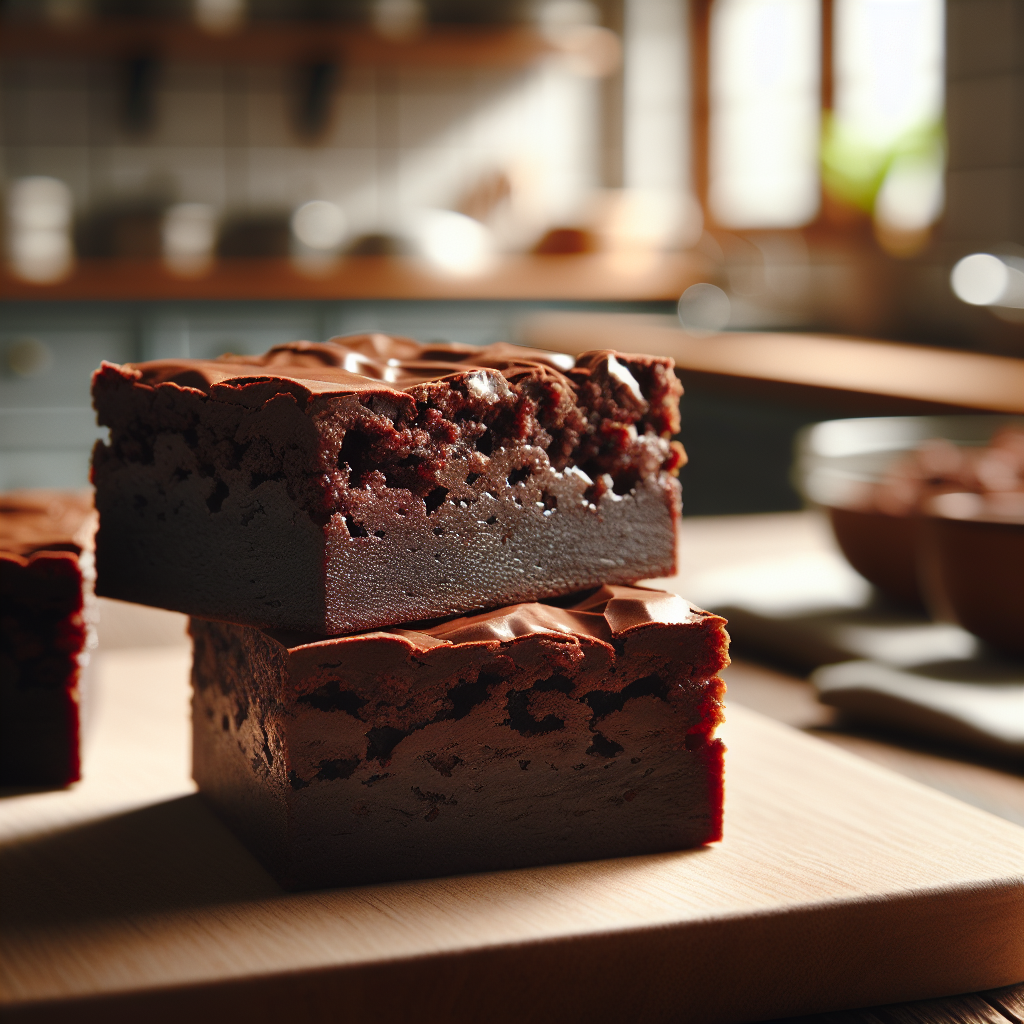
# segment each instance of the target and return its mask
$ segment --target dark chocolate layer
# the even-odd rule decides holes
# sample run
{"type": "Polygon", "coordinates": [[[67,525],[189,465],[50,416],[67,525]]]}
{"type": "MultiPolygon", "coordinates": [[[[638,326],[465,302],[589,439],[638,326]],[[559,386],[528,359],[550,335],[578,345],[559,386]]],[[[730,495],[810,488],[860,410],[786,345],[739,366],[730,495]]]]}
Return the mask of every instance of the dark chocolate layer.
{"type": "Polygon", "coordinates": [[[285,885],[296,887],[355,883],[671,850],[713,841],[721,836],[721,742],[714,739],[724,688],[716,674],[728,661],[724,621],[670,595],[640,588],[606,587],[564,608],[532,603],[456,620],[421,630],[394,629],[356,636],[312,640],[194,619],[194,775],[204,795],[285,885]]]}
{"type": "Polygon", "coordinates": [[[374,335],[277,347],[262,357],[227,357],[214,361],[166,361],[122,367],[105,364],[93,381],[100,422],[111,427],[111,445],[97,447],[93,467],[101,518],[98,546],[99,593],[239,623],[337,634],[555,595],[604,582],[623,583],[673,572],[679,492],[674,474],[685,457],[670,437],[678,428],[679,387],[670,360],[595,351],[577,359],[512,347],[420,346],[408,340],[374,335]]]}
{"type": "Polygon", "coordinates": [[[39,490],[0,494],[0,785],[64,785],[79,778],[78,680],[88,633],[84,606],[91,560],[92,504],[90,494],[39,490]]]}

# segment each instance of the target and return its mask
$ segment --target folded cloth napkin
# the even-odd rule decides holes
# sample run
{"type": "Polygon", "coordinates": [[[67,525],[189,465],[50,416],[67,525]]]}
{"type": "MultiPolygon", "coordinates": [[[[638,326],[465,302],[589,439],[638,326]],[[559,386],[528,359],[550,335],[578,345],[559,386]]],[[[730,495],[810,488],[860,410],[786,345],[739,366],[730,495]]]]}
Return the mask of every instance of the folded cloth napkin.
{"type": "Polygon", "coordinates": [[[862,659],[820,667],[810,676],[822,701],[854,717],[908,731],[1014,757],[1024,756],[1024,665],[1002,665],[975,660],[941,662],[904,669],[862,659]]]}
{"type": "Polygon", "coordinates": [[[736,650],[764,657],[810,673],[822,701],[860,719],[931,738],[1010,756],[1024,755],[1024,662],[1007,659],[988,650],[979,639],[956,625],[931,622],[925,615],[888,605],[836,552],[814,551],[701,573],[686,588],[689,599],[726,617],[736,650]]]}

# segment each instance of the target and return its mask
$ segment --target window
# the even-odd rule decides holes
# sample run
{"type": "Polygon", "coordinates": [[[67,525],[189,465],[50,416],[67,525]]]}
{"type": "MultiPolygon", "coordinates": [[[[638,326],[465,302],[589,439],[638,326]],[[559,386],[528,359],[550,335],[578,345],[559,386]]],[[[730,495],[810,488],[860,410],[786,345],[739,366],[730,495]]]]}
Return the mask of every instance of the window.
{"type": "Polygon", "coordinates": [[[763,228],[797,227],[810,221],[819,209],[818,152],[820,113],[820,9],[818,0],[716,0],[711,10],[709,80],[711,115],[709,134],[709,207],[716,222],[726,227],[763,228]]]}
{"type": "Polygon", "coordinates": [[[942,124],[943,101],[944,11],[942,0],[837,0],[835,11],[834,72],[834,111],[826,132],[823,153],[824,184],[831,194],[849,205],[873,214],[881,232],[916,232],[927,228],[941,212],[944,151],[942,124]]]}
{"type": "MultiPolygon", "coordinates": [[[[729,229],[794,228],[809,224],[818,214],[822,189],[842,205],[874,216],[883,245],[890,234],[925,231],[941,212],[944,142],[942,129],[944,0],[692,0],[697,75],[706,74],[705,143],[698,142],[697,182],[706,174],[706,206],[715,224],[729,229]]],[[[698,132],[702,121],[699,76],[696,84],[698,132]]]]}

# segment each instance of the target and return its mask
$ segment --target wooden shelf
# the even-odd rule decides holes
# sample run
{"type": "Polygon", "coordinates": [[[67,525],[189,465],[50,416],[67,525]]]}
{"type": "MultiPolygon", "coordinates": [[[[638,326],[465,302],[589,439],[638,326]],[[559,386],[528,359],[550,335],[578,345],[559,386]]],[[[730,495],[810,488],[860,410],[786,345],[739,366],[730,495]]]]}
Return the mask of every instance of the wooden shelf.
{"type": "Polygon", "coordinates": [[[974,411],[1024,414],[1024,360],[1005,357],[885,341],[809,334],[730,332],[698,336],[666,323],[664,318],[614,314],[551,313],[534,316],[523,325],[524,340],[535,347],[575,353],[602,347],[672,356],[684,382],[700,383],[736,394],[834,410],[837,415],[886,415],[974,411]]]}
{"type": "Polygon", "coordinates": [[[686,288],[700,279],[702,263],[698,258],[684,254],[668,254],[632,262],[617,255],[591,254],[586,255],[506,257],[487,273],[473,276],[445,276],[421,260],[387,257],[356,257],[341,259],[316,271],[303,271],[288,259],[240,259],[220,261],[203,277],[175,276],[159,261],[100,259],[80,262],[70,276],[56,284],[40,285],[19,280],[6,268],[0,271],[0,300],[211,300],[470,299],[624,301],[675,301],[686,288]]]}
{"type": "Polygon", "coordinates": [[[550,44],[533,29],[522,27],[435,27],[405,41],[388,40],[367,28],[311,22],[254,24],[233,32],[214,34],[184,22],[104,22],[63,30],[42,24],[4,22],[0,36],[0,57],[85,57],[121,59],[145,54],[172,60],[254,63],[295,62],[332,59],[348,64],[513,67],[527,65],[553,50],[550,44]]]}

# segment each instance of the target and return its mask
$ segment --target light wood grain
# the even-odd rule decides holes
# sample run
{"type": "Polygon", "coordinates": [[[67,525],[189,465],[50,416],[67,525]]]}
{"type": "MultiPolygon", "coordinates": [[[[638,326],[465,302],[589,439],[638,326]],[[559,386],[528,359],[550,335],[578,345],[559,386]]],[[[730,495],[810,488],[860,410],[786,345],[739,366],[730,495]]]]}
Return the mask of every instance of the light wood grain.
{"type": "Polygon", "coordinates": [[[0,939],[0,1004],[9,1020],[263,1020],[578,1021],[620,1017],[627,1020],[733,1022],[938,996],[1017,982],[1024,973],[1023,830],[739,707],[730,710],[726,840],[718,846],[683,853],[297,895],[283,893],[206,810],[188,778],[186,650],[111,651],[101,656],[99,708],[82,784],[66,792],[25,794],[0,800],[0,876],[4,881],[0,939]]]}
{"type": "Polygon", "coordinates": [[[731,332],[697,337],[657,318],[616,314],[548,313],[530,318],[523,330],[525,341],[537,347],[574,353],[601,348],[672,356],[686,383],[687,372],[735,382],[755,381],[808,390],[821,398],[844,392],[915,403],[935,409],[970,409],[1010,413],[1024,413],[1024,360],[883,341],[805,334],[731,332]]]}
{"type": "MultiPolygon", "coordinates": [[[[927,1000],[890,1006],[817,1015],[775,1022],[771,1024],[1021,1024],[1021,1019],[1004,1010],[992,993],[980,993],[938,1000],[927,1000]]],[[[1018,986],[1012,989],[1001,989],[996,992],[1019,995],[1024,986],[1018,986]]]]}
{"type": "Polygon", "coordinates": [[[1006,1019],[1014,1024],[1024,1024],[1024,985],[1018,985],[994,990],[980,994],[988,1003],[999,1011],[1006,1019]]]}

